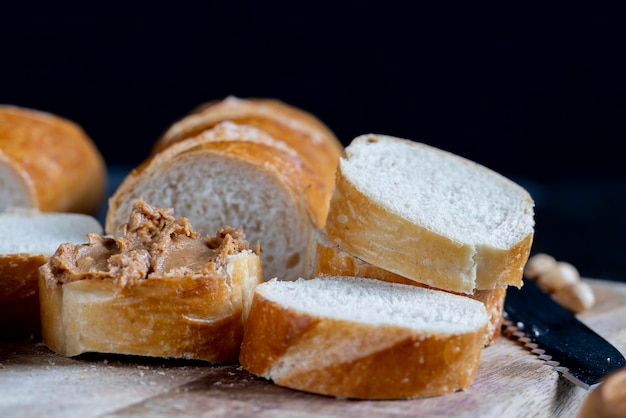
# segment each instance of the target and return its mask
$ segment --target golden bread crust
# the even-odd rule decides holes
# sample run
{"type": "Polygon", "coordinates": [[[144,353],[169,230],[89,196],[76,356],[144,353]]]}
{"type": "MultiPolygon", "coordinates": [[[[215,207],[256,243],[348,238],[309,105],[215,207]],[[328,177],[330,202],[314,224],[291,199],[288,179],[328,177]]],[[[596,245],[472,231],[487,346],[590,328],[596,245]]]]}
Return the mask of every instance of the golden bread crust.
{"type": "Polygon", "coordinates": [[[77,124],[58,116],[34,110],[11,106],[0,106],[0,163],[7,162],[22,180],[23,187],[29,188],[28,193],[31,197],[32,206],[42,211],[53,212],[74,212],[95,215],[104,201],[106,190],[106,170],[104,161],[99,151],[91,139],[77,124]]]}
{"type": "Polygon", "coordinates": [[[0,255],[0,306],[0,340],[15,340],[28,338],[32,336],[36,337],[40,335],[41,330],[38,285],[39,267],[47,261],[50,257],[42,255],[19,254],[0,255]]]}
{"type": "Polygon", "coordinates": [[[242,366],[253,374],[270,379],[276,384],[294,389],[330,396],[365,399],[403,399],[446,394],[469,387],[475,378],[483,342],[483,333],[469,333],[452,336],[422,335],[401,327],[386,325],[377,326],[327,318],[314,317],[306,313],[286,308],[268,300],[256,293],[252,303],[239,360],[242,366]]]}

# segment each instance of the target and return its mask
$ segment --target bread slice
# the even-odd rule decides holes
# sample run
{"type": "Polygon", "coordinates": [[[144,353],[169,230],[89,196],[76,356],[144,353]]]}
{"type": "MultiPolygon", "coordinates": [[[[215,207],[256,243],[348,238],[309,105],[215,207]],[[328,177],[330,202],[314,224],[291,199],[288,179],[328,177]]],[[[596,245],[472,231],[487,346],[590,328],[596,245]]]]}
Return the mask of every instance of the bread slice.
{"type": "Polygon", "coordinates": [[[0,277],[0,339],[13,340],[22,339],[40,335],[41,330],[38,285],[39,267],[45,263],[61,244],[66,242],[79,243],[84,241],[88,233],[102,233],[102,227],[98,220],[90,215],[67,213],[43,213],[36,209],[10,208],[0,214],[0,277]]]}
{"type": "Polygon", "coordinates": [[[239,362],[245,369],[285,387],[329,396],[366,399],[399,399],[441,395],[468,388],[474,380],[480,359],[488,317],[483,304],[470,298],[425,288],[362,278],[330,276],[290,282],[273,280],[259,285],[255,292],[243,341],[239,362]]]}
{"type": "Polygon", "coordinates": [[[199,235],[185,218],[173,218],[173,210],[153,207],[140,200],[136,202],[123,234],[117,239],[90,234],[88,243],[77,245],[63,245],[41,269],[40,282],[43,342],[52,350],[64,356],[74,356],[88,352],[110,353],[156,357],[195,359],[218,363],[231,363],[237,360],[242,339],[244,325],[254,289],[262,280],[262,268],[260,258],[248,245],[242,230],[225,228],[214,236],[199,235]]]}
{"type": "Polygon", "coordinates": [[[296,151],[301,157],[314,171],[316,176],[321,180],[325,191],[329,198],[334,186],[336,169],[343,147],[332,131],[318,118],[309,112],[276,99],[264,98],[243,98],[229,96],[221,100],[216,100],[203,104],[184,117],[172,124],[156,143],[152,152],[159,152],[170,145],[190,137],[196,136],[221,122],[228,121],[243,125],[252,126],[285,143],[296,151]]]}
{"type": "Polygon", "coordinates": [[[77,212],[95,216],[104,202],[106,190],[106,171],[103,157],[91,139],[76,123],[55,115],[31,109],[7,105],[0,105],[0,212],[12,207],[20,207],[33,208],[48,212],[77,212]]]}
{"type": "Polygon", "coordinates": [[[370,264],[436,288],[472,294],[475,289],[490,289],[509,286],[521,287],[523,268],[528,258],[534,234],[534,203],[527,191],[509,179],[481,165],[448,152],[418,142],[382,135],[369,134],[355,138],[346,149],[346,156],[340,160],[336,187],[332,197],[325,229],[330,241],[341,249],[370,264]]]}
{"type": "Polygon", "coordinates": [[[133,202],[141,198],[151,205],[172,208],[176,213],[189,219],[197,231],[203,234],[212,233],[225,225],[244,230],[251,245],[261,244],[264,274],[269,278],[294,279],[303,274],[314,229],[325,219],[329,196],[324,191],[320,181],[296,152],[283,143],[277,141],[259,129],[230,123],[218,126],[195,137],[174,144],[152,157],[126,177],[110,199],[105,224],[106,233],[117,236],[120,227],[129,216],[133,202]]]}
{"type": "MultiPolygon", "coordinates": [[[[323,230],[317,230],[315,236],[314,254],[311,258],[311,265],[308,270],[307,277],[332,276],[351,276],[375,279],[394,283],[398,283],[415,286],[428,287],[428,286],[370,264],[340,249],[328,240],[323,230]]],[[[484,304],[489,316],[489,321],[485,336],[484,346],[489,346],[498,339],[501,333],[501,327],[503,320],[502,316],[506,292],[506,288],[494,288],[496,289],[475,290],[473,294],[455,293],[477,300],[484,304]]]]}

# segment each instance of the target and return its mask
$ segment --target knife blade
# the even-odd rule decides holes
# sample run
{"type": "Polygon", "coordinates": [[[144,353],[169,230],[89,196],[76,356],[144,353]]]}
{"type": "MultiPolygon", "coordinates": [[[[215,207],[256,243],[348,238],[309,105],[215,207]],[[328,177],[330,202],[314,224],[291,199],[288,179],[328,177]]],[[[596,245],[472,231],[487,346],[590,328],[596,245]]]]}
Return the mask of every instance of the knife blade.
{"type": "Polygon", "coordinates": [[[504,308],[503,334],[517,339],[528,349],[552,366],[566,378],[581,387],[590,390],[599,384],[602,378],[615,369],[626,367],[626,359],[613,345],[582,322],[573,314],[556,302],[530,279],[524,278],[522,288],[508,287],[504,308]]]}

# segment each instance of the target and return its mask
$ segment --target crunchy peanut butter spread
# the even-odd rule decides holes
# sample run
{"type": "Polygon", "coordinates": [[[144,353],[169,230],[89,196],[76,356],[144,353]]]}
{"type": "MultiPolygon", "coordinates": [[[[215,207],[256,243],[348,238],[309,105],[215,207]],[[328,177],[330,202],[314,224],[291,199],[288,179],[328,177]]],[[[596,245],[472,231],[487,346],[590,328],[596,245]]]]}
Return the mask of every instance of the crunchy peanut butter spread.
{"type": "Polygon", "coordinates": [[[48,262],[41,269],[48,287],[52,288],[57,285],[85,279],[107,279],[114,280],[119,288],[135,285],[138,281],[152,278],[182,276],[201,274],[216,270],[224,265],[228,256],[251,248],[242,230],[226,227],[218,232],[214,237],[209,236],[203,237],[193,229],[186,218],[173,218],[173,209],[152,207],[142,200],[138,200],[134,205],[129,221],[122,229],[123,235],[118,238],[105,237],[97,234],[88,234],[88,243],[75,245],[70,243],[62,244],[48,262]]]}

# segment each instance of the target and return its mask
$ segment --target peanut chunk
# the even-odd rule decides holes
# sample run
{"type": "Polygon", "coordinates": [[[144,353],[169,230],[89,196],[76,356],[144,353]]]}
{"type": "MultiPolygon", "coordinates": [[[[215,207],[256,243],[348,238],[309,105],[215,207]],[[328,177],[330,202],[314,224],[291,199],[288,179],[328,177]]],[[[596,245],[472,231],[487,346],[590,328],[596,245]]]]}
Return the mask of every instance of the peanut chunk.
{"type": "Polygon", "coordinates": [[[617,418],[624,417],[626,409],[626,368],[622,368],[608,375],[586,398],[578,414],[578,418],[617,418]]]}
{"type": "Polygon", "coordinates": [[[595,302],[595,296],[593,290],[589,284],[581,280],[580,274],[575,266],[565,261],[557,261],[553,256],[543,253],[538,253],[530,257],[524,269],[524,275],[528,278],[535,281],[538,286],[545,292],[550,294],[555,301],[565,308],[574,313],[579,313],[592,307],[595,302]]]}

